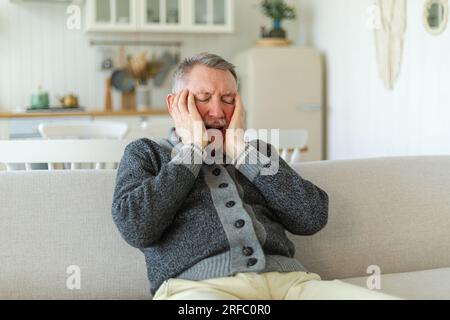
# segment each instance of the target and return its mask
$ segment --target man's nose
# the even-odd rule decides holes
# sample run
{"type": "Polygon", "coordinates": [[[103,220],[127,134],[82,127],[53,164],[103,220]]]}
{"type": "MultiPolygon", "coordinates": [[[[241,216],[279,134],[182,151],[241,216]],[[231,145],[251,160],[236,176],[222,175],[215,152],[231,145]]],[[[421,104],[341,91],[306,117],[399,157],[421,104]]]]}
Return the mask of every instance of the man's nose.
{"type": "Polygon", "coordinates": [[[223,110],[222,105],[220,102],[216,101],[211,101],[211,104],[209,110],[209,115],[212,117],[216,118],[220,118],[224,117],[224,113],[223,110]]]}

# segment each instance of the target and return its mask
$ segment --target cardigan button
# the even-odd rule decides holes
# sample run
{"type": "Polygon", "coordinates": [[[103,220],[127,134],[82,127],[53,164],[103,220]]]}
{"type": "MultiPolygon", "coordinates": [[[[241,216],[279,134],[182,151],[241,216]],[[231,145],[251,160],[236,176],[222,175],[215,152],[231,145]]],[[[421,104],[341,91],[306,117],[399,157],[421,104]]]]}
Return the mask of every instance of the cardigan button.
{"type": "Polygon", "coordinates": [[[223,189],[228,187],[229,186],[228,183],[223,183],[219,185],[219,188],[223,189]]]}
{"type": "Polygon", "coordinates": [[[212,171],[213,175],[218,176],[221,174],[221,170],[218,168],[216,168],[212,171]]]}
{"type": "Polygon", "coordinates": [[[231,208],[235,206],[236,204],[236,202],[232,201],[230,201],[226,203],[226,207],[229,208],[231,208]]]}
{"type": "Polygon", "coordinates": [[[247,263],[247,267],[251,267],[255,265],[256,263],[257,265],[258,260],[255,258],[250,258],[247,263]]]}
{"type": "Polygon", "coordinates": [[[243,254],[246,256],[251,256],[254,252],[253,248],[251,247],[244,247],[243,250],[243,254]]]}
{"type": "Polygon", "coordinates": [[[245,221],[241,219],[239,220],[237,220],[234,225],[236,228],[240,228],[239,229],[244,227],[245,223],[245,221]]]}

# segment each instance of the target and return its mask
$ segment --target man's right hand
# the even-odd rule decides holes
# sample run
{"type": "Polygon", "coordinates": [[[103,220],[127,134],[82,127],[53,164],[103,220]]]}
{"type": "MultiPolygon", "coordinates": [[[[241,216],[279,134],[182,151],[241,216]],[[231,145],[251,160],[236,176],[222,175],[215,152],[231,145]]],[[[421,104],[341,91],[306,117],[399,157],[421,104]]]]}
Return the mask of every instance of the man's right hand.
{"type": "Polygon", "coordinates": [[[200,115],[197,108],[194,95],[186,89],[176,95],[170,109],[170,113],[175,123],[176,132],[177,134],[185,145],[191,144],[195,144],[203,150],[208,144],[208,139],[206,133],[206,128],[201,116],[200,115]]]}

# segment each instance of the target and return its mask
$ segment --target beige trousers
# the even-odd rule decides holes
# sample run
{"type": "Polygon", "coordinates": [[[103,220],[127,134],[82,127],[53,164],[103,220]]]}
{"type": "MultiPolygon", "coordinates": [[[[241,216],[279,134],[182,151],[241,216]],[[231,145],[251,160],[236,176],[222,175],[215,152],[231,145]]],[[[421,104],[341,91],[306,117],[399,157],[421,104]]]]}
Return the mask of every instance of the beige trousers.
{"type": "Polygon", "coordinates": [[[218,278],[199,281],[195,281],[180,279],[170,279],[164,282],[155,294],[154,300],[317,300],[340,299],[372,300],[399,299],[399,298],[376,291],[371,290],[337,280],[327,281],[321,280],[320,276],[314,273],[298,272],[281,273],[279,272],[271,272],[267,273],[238,273],[233,277],[218,278]]]}

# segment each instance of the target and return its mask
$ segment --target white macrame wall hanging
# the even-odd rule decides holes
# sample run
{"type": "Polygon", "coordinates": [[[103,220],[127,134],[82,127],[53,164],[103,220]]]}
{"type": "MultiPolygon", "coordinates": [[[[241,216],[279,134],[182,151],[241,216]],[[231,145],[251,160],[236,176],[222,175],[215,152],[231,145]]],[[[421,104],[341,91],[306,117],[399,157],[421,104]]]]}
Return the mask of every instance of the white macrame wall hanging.
{"type": "Polygon", "coordinates": [[[387,89],[392,90],[400,72],[402,60],[404,37],[406,29],[406,0],[375,0],[375,5],[379,10],[379,24],[374,28],[376,53],[379,75],[387,89]]]}

